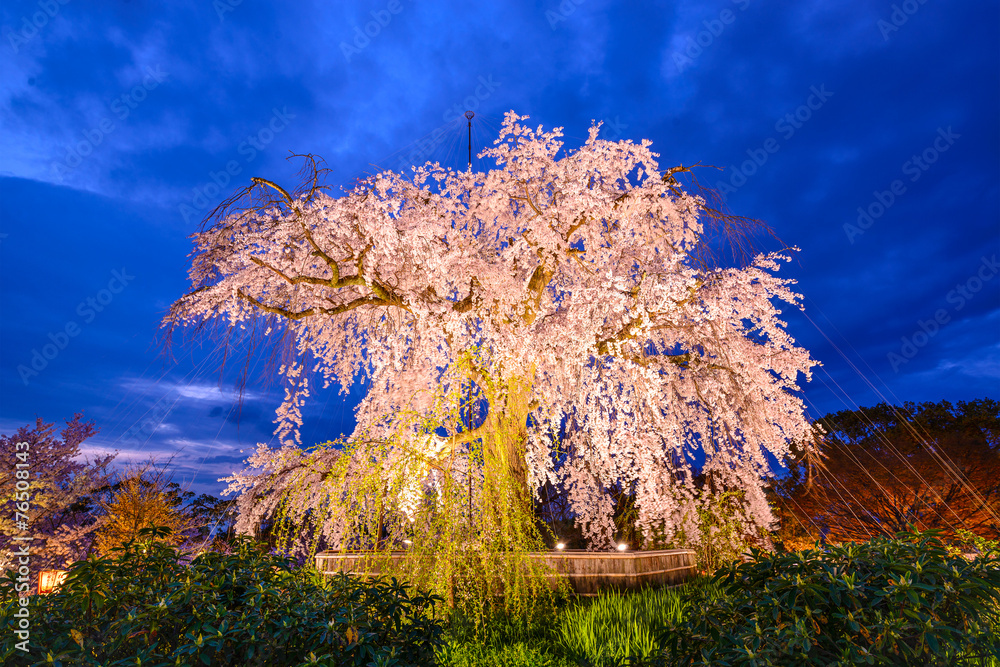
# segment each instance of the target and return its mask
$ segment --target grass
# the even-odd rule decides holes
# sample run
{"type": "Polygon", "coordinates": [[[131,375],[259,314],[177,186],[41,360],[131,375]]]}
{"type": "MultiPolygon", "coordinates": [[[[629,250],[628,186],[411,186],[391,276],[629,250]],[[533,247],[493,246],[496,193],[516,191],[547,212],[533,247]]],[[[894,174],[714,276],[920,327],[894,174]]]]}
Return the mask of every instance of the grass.
{"type": "Polygon", "coordinates": [[[634,594],[610,593],[599,597],[590,602],[579,603],[566,609],[559,620],[557,641],[567,655],[586,660],[595,665],[608,665],[621,664],[627,658],[650,658],[657,650],[656,636],[665,628],[682,623],[686,618],[689,606],[684,595],[693,587],[709,588],[720,596],[719,587],[704,580],[673,589],[646,589],[634,594]]]}
{"type": "Polygon", "coordinates": [[[454,632],[449,637],[446,649],[438,655],[439,664],[448,667],[577,667],[581,665],[608,667],[625,664],[627,658],[649,658],[656,650],[655,636],[663,627],[682,622],[688,613],[687,595],[694,587],[707,588],[710,595],[722,594],[706,577],[672,589],[645,589],[636,593],[608,593],[592,599],[577,599],[552,612],[552,617],[532,628],[500,621],[490,628],[486,637],[475,637],[468,633],[454,632]]]}

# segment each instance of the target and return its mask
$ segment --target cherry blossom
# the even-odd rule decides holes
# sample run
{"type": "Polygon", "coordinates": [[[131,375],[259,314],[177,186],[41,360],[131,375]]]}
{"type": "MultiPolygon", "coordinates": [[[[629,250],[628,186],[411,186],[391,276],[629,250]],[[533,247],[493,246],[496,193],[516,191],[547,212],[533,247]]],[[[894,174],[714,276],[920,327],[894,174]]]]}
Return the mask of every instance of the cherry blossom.
{"type": "MultiPolygon", "coordinates": [[[[693,453],[704,449],[706,470],[745,494],[747,528],[771,526],[773,518],[761,488],[769,469],[768,453],[782,460],[790,442],[810,435],[798,383],[817,363],[789,335],[776,302],[801,307],[791,281],[775,276],[788,251],[760,254],[731,266],[704,260],[721,218],[701,194],[688,194],[676,178],[688,168],[661,169],[649,141],[602,141],[596,125],[580,148],[562,152],[561,130],[532,129],[510,111],[494,146],[481,152],[498,166],[487,172],[455,171],[431,162],[406,175],[383,171],[336,198],[319,185],[320,170],[295,194],[263,178],[239,194],[194,238],[196,247],[190,274],[193,290],[174,304],[164,322],[171,328],[216,322],[228,328],[280,339],[286,355],[279,372],[288,389],[277,414],[280,449],[258,448],[248,469],[229,478],[231,492],[266,488],[280,493],[244,493],[239,529],[245,531],[277,506],[288,472],[310,461],[334,465],[338,451],[302,452],[298,432],[314,382],[337,383],[344,392],[360,381],[368,390],[357,408],[354,440],[391,442],[380,463],[387,481],[407,477],[397,488],[404,511],[449,461],[466,458],[474,441],[500,456],[530,492],[548,480],[563,485],[592,548],[605,548],[615,540],[609,488],[617,484],[634,489],[642,534],[671,536],[690,523],[700,494],[692,481],[693,453]],[[471,388],[482,401],[474,428],[462,428],[456,403],[471,388]],[[517,437],[500,439],[490,435],[512,425],[517,437]],[[555,451],[552,433],[566,434],[555,451]]],[[[303,507],[318,507],[330,493],[318,468],[294,493],[303,507]]],[[[344,529],[345,518],[332,512],[324,528],[331,538],[344,529]]]]}
{"type": "Polygon", "coordinates": [[[30,549],[33,572],[45,567],[64,567],[76,560],[84,558],[92,551],[96,531],[100,526],[96,500],[98,491],[110,483],[111,475],[110,466],[116,455],[111,454],[81,459],[81,444],[96,434],[98,430],[92,422],[85,422],[82,413],[76,413],[56,438],[55,425],[36,418],[35,427],[23,426],[11,435],[0,435],[0,451],[5,455],[0,464],[0,495],[3,499],[0,521],[0,573],[13,565],[11,554],[15,547],[22,546],[14,539],[27,536],[32,538],[30,549]],[[16,482],[18,470],[27,470],[27,518],[25,525],[17,526],[16,482]]]}

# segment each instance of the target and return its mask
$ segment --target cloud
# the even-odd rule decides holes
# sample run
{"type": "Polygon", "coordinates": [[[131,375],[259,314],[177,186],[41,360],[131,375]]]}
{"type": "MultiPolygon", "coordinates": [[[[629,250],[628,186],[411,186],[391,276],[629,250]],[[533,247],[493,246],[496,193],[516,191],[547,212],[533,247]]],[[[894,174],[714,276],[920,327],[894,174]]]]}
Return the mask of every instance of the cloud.
{"type": "Polygon", "coordinates": [[[242,396],[234,389],[221,388],[218,384],[212,384],[200,381],[184,382],[167,378],[160,379],[155,381],[143,378],[125,378],[120,384],[133,395],[137,395],[152,398],[156,397],[157,401],[166,400],[173,398],[173,402],[178,402],[190,404],[217,403],[231,404],[242,399],[244,403],[260,400],[262,394],[252,391],[244,391],[242,396]]]}

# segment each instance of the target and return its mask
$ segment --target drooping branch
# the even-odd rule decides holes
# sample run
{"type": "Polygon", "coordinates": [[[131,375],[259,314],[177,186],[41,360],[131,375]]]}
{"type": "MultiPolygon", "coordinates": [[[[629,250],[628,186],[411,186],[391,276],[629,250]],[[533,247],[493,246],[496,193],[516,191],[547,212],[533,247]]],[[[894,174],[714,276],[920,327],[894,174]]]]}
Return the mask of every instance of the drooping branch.
{"type": "MultiPolygon", "coordinates": [[[[718,467],[741,471],[749,497],[757,499],[762,448],[780,459],[789,439],[808,430],[795,381],[814,364],[784,331],[772,298],[795,304],[799,297],[773,274],[784,255],[760,255],[753,265],[726,268],[702,261],[721,231],[750,239],[751,221],[727,215],[710,197],[686,192],[678,180],[690,167],[661,170],[647,142],[605,142],[595,138],[562,157],[558,130],[545,133],[521,126],[511,113],[496,148],[489,149],[499,168],[482,174],[457,173],[429,164],[408,176],[387,172],[372,176],[337,199],[322,192],[315,174],[295,193],[264,179],[255,179],[247,192],[254,206],[225,212],[216,225],[196,236],[198,253],[192,264],[193,291],[173,305],[167,323],[222,322],[233,332],[261,315],[282,317],[289,391],[281,410],[282,424],[301,425],[313,369],[346,390],[361,375],[368,391],[358,409],[358,432],[394,433],[404,444],[385,444],[388,460],[397,455],[449,476],[465,445],[480,441],[510,471],[530,473],[531,480],[560,478],[573,488],[573,508],[598,544],[605,539],[602,494],[613,484],[635,485],[647,529],[675,530],[677,503],[691,501],[676,485],[686,463],[663,453],[681,439],[713,449],[718,467]],[[454,415],[432,399],[440,385],[464,381],[462,354],[478,347],[479,383],[498,387],[481,424],[434,441],[409,437],[454,415]],[[542,439],[571,415],[578,425],[564,458],[554,459],[542,439]],[[624,362],[594,372],[593,358],[614,355],[624,362]],[[307,350],[308,364],[296,358],[307,350]]],[[[751,513],[764,524],[771,510],[758,502],[751,513]]]]}

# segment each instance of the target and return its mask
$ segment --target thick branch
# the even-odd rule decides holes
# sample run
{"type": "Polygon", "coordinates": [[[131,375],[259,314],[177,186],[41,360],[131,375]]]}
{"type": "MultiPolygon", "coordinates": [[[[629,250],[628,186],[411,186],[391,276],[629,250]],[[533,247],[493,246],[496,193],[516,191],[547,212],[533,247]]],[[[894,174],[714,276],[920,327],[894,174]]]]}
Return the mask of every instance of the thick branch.
{"type": "Polygon", "coordinates": [[[285,189],[273,182],[269,180],[257,177],[251,177],[251,181],[259,185],[266,185],[281,193],[291,207],[295,210],[294,201],[290,194],[285,189]]]}
{"type": "Polygon", "coordinates": [[[390,306],[402,306],[402,304],[389,302],[379,298],[369,296],[356,299],[347,303],[339,305],[333,308],[311,308],[301,311],[294,311],[278,306],[270,306],[238,289],[237,296],[247,301],[257,308],[266,312],[284,317],[293,320],[300,320],[317,314],[321,314],[334,316],[367,305],[377,306],[381,305],[390,306]]]}
{"type": "Polygon", "coordinates": [[[467,312],[473,308],[473,299],[474,295],[473,290],[474,286],[478,284],[478,282],[474,276],[470,281],[470,286],[468,295],[461,300],[454,303],[453,305],[453,309],[458,312],[463,313],[467,312]]]}
{"type": "Polygon", "coordinates": [[[273,272],[290,284],[299,284],[303,283],[335,287],[338,287],[336,278],[322,278],[310,276],[297,276],[291,277],[257,257],[251,256],[250,261],[273,272]]]}
{"type": "MultiPolygon", "coordinates": [[[[284,188],[269,180],[257,177],[250,178],[255,184],[268,186],[281,193],[290,206],[294,211],[302,229],[305,237],[313,249],[313,255],[322,258],[334,274],[332,279],[335,283],[340,277],[338,263],[325,252],[315,241],[310,230],[302,218],[301,210],[296,206],[292,197],[284,188]]],[[[315,185],[312,193],[315,189],[315,185]]]]}

